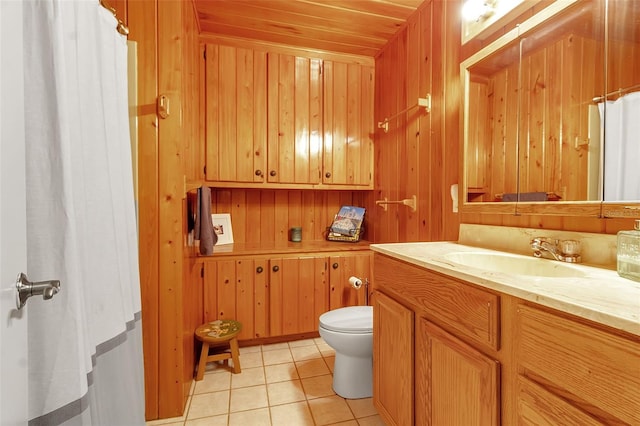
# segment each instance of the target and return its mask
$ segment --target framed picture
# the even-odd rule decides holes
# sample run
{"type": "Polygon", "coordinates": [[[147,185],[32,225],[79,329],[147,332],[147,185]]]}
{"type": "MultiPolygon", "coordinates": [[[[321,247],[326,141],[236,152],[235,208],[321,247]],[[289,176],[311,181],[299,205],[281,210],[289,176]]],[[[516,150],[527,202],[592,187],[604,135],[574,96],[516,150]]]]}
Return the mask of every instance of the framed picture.
{"type": "Polygon", "coordinates": [[[231,214],[225,213],[223,214],[213,214],[211,215],[214,232],[217,234],[218,240],[216,245],[234,244],[232,227],[230,215],[231,214]]]}

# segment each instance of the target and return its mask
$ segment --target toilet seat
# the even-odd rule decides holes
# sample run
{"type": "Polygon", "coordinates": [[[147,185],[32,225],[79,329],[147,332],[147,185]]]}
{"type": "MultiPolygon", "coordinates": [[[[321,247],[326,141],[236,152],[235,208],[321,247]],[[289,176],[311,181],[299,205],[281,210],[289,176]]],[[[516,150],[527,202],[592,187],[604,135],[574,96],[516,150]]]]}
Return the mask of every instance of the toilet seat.
{"type": "Polygon", "coordinates": [[[329,330],[342,333],[373,333],[373,308],[370,306],[352,306],[336,309],[322,314],[319,319],[320,327],[329,330]]]}

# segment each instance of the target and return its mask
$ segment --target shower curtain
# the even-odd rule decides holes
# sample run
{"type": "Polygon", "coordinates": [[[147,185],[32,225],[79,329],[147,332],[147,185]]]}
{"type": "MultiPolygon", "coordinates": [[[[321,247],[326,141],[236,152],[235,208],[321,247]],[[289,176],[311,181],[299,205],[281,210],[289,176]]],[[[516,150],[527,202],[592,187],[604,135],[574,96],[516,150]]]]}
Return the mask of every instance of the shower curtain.
{"type": "Polygon", "coordinates": [[[144,425],[144,390],[137,238],[128,119],[126,38],[116,33],[116,19],[95,0],[28,0],[24,3],[24,42],[27,203],[27,249],[29,278],[34,281],[56,278],[61,281],[61,291],[50,301],[32,298],[28,311],[29,345],[29,425],[144,425]]]}
{"type": "Polygon", "coordinates": [[[621,97],[615,101],[609,101],[599,104],[600,115],[604,126],[604,201],[640,201],[640,176],[638,172],[640,160],[640,92],[634,92],[621,97]]]}

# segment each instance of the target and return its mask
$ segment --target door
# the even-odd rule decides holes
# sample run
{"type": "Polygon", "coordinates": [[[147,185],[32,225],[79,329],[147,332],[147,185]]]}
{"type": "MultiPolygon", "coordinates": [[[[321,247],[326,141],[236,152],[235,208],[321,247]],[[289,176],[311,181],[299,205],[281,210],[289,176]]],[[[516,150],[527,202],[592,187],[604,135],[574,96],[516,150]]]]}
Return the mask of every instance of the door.
{"type": "Polygon", "coordinates": [[[27,425],[27,336],[26,307],[19,311],[16,309],[15,294],[15,281],[19,272],[26,272],[26,199],[24,166],[25,162],[25,144],[23,110],[23,78],[22,3],[1,1],[0,6],[0,184],[0,358],[0,425],[27,425]]]}

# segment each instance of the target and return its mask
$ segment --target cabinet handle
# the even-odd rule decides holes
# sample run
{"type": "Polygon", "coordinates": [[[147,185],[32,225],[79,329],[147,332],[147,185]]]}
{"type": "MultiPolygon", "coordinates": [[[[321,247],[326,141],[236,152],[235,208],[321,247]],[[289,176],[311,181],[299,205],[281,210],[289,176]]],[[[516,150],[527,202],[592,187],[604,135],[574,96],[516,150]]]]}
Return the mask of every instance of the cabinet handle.
{"type": "Polygon", "coordinates": [[[262,176],[263,174],[264,173],[260,170],[258,168],[255,172],[255,175],[258,176],[262,176]]]}
{"type": "Polygon", "coordinates": [[[278,265],[274,265],[272,268],[273,272],[277,272],[279,271],[279,267],[278,265]]]}
{"type": "Polygon", "coordinates": [[[257,266],[256,272],[258,273],[262,273],[263,271],[263,267],[259,266],[258,268],[257,266]]]}
{"type": "Polygon", "coordinates": [[[339,266],[339,264],[337,263],[333,263],[332,267],[333,269],[337,269],[339,266]]]}
{"type": "Polygon", "coordinates": [[[331,177],[331,173],[330,172],[326,172],[325,175],[326,178],[330,178],[331,177]]]}
{"type": "Polygon", "coordinates": [[[275,170],[271,170],[269,174],[273,177],[277,175],[275,174],[277,174],[275,170]]]}

